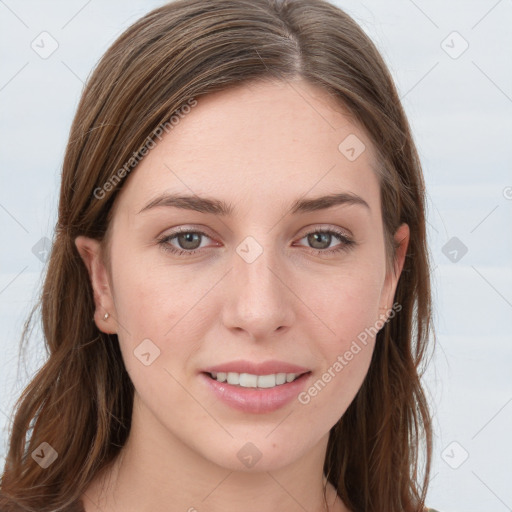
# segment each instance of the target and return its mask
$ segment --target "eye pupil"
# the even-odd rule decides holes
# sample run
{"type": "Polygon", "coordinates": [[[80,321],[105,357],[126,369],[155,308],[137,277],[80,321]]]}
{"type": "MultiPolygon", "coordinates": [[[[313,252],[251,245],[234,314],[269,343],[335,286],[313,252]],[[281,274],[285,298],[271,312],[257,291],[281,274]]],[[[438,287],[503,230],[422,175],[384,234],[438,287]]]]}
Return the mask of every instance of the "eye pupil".
{"type": "Polygon", "coordinates": [[[321,232],[316,232],[309,235],[308,236],[308,242],[311,243],[314,248],[319,249],[324,249],[328,247],[329,247],[331,240],[331,236],[329,233],[321,232]],[[315,245],[318,241],[320,244],[320,248],[315,245]],[[322,243],[325,243],[326,241],[328,242],[326,246],[322,246],[322,243]],[[323,242],[322,240],[323,237],[323,242]]]}
{"type": "Polygon", "coordinates": [[[179,234],[177,238],[178,238],[179,244],[183,249],[192,249],[192,250],[197,248],[200,246],[194,246],[194,244],[196,244],[199,239],[200,235],[197,233],[187,232],[189,233],[185,233],[179,234]],[[192,246],[188,245],[192,243],[192,246]],[[181,242],[184,241],[184,244],[181,242]],[[196,240],[193,239],[195,238],[196,240]]]}

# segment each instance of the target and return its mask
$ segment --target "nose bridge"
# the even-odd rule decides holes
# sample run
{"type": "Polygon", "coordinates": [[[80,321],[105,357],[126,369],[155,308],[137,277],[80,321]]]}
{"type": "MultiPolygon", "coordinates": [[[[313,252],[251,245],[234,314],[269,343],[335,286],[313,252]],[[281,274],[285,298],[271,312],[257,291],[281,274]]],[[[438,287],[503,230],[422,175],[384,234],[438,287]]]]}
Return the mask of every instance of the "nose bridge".
{"type": "Polygon", "coordinates": [[[291,325],[293,315],[291,302],[293,295],[284,283],[286,279],[282,274],[278,261],[276,248],[271,246],[273,238],[271,234],[267,233],[265,246],[253,236],[246,237],[236,248],[234,256],[232,276],[232,295],[227,302],[228,308],[225,318],[227,327],[244,329],[255,337],[263,337],[267,336],[280,327],[291,325]]]}
{"type": "MultiPolygon", "coordinates": [[[[252,236],[247,236],[236,248],[237,257],[235,257],[234,266],[234,272],[237,280],[240,284],[239,288],[245,288],[251,290],[253,294],[275,294],[276,278],[272,270],[277,266],[275,257],[276,249],[272,247],[267,243],[265,247],[252,236]]],[[[271,240],[270,235],[266,239],[271,240]]]]}

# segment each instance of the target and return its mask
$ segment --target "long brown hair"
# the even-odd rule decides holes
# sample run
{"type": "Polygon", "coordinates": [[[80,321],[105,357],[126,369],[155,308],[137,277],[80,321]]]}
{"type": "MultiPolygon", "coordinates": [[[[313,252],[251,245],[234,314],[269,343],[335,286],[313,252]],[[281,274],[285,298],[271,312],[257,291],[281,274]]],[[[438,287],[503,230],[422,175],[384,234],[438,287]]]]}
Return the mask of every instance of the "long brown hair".
{"type": "Polygon", "coordinates": [[[117,336],[100,332],[93,321],[95,307],[89,275],[73,242],[79,234],[105,241],[114,201],[125,180],[121,179],[111,187],[102,187],[139,152],[153,132],[190,100],[253,80],[294,80],[299,77],[325,90],[357,120],[369,135],[378,155],[378,168],[388,267],[392,269],[396,246],[392,237],[401,222],[410,225],[410,240],[395,297],[402,309],[379,330],[369,371],[353,402],[331,431],[323,472],[349,509],[360,512],[417,512],[423,509],[429,479],[432,445],[431,419],[427,400],[420,381],[425,365],[432,326],[429,257],[426,241],[424,183],[418,154],[391,75],[373,43],[346,13],[324,0],[176,0],[148,13],[125,31],[105,53],[86,84],[71,129],[63,163],[58,218],[41,296],[24,327],[22,345],[35,312],[41,307],[42,326],[49,357],[17,401],[4,473],[1,480],[0,507],[1,511],[63,511],[77,502],[97,473],[112,463],[127,439],[130,429],[134,387],[124,367],[117,336]],[[45,441],[58,453],[58,459],[44,470],[30,455],[45,441]]]}

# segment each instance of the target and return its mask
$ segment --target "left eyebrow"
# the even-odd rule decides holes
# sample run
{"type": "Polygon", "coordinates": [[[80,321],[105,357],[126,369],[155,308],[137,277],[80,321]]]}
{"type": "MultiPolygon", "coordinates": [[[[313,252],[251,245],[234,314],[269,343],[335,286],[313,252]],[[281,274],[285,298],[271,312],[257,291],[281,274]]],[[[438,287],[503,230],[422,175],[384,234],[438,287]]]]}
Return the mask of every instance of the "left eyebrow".
{"type": "Polygon", "coordinates": [[[333,194],[325,196],[297,200],[292,204],[291,211],[292,214],[303,213],[326,209],[339,205],[360,205],[371,211],[371,209],[367,202],[361,197],[350,192],[342,192],[344,193],[333,194]]]}
{"type": "MultiPolygon", "coordinates": [[[[151,201],[137,213],[141,213],[150,209],[163,206],[196,211],[202,213],[213,214],[223,216],[229,216],[233,214],[234,210],[233,205],[218,199],[202,197],[195,195],[162,194],[151,201]]],[[[292,214],[297,214],[326,209],[339,205],[360,205],[371,211],[371,208],[365,200],[359,196],[350,192],[345,192],[315,198],[299,199],[293,202],[290,209],[292,214]]]]}

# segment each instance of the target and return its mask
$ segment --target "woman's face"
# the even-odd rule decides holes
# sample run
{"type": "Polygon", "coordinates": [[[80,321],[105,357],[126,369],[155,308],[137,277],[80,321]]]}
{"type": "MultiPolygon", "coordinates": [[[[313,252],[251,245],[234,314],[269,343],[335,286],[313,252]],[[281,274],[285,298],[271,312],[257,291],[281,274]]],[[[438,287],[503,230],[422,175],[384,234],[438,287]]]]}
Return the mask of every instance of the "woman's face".
{"type": "Polygon", "coordinates": [[[97,305],[96,323],[103,332],[117,332],[126,368],[136,388],[134,411],[146,428],[186,447],[207,460],[233,470],[274,470],[304,457],[319,443],[326,443],[329,432],[353,400],[366,375],[374,347],[375,334],[390,311],[407,244],[408,226],[403,224],[394,237],[403,244],[398,252],[398,272],[386,276],[385,249],[378,180],[372,169],[374,155],[368,137],[344,115],[324,91],[301,82],[253,84],[203,97],[145,157],[129,177],[115,204],[110,239],[111,274],[100,264],[98,242],[80,237],[76,241],[84,260],[88,257],[97,305]],[[241,373],[243,383],[272,387],[252,388],[214,381],[205,371],[214,367],[229,370],[231,383],[241,373]],[[282,376],[259,379],[250,375],[309,372],[293,383],[281,384],[282,376]],[[310,201],[342,194],[354,201],[310,201]],[[254,368],[250,367],[273,360],[273,366],[254,368]],[[102,320],[105,310],[112,316],[102,320]]]}

